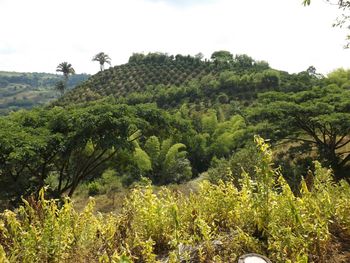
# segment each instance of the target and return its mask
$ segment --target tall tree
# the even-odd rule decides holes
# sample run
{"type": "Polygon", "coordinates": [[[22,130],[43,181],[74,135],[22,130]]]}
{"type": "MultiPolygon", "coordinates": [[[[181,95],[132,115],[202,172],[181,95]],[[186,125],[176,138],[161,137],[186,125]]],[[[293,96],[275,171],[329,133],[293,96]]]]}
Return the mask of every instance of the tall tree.
{"type": "Polygon", "coordinates": [[[233,56],[229,51],[221,50],[220,51],[216,51],[211,55],[211,59],[216,63],[231,63],[233,60],[233,56]]]}
{"type": "MultiPolygon", "coordinates": [[[[92,179],[100,175],[109,167],[110,163],[119,160],[119,164],[123,166],[124,158],[118,159],[118,153],[133,152],[135,147],[134,142],[141,136],[147,136],[163,130],[168,126],[168,119],[166,113],[151,105],[130,106],[99,101],[99,103],[93,103],[82,106],[71,106],[66,108],[56,107],[49,109],[40,108],[29,111],[19,111],[6,118],[0,118],[0,199],[3,192],[14,198],[37,191],[46,184],[48,178],[53,178],[56,183],[50,185],[50,190],[53,196],[60,196],[65,193],[71,196],[79,184],[83,181],[92,179]]],[[[147,170],[147,163],[141,150],[137,150],[137,158],[143,162],[138,163],[143,170],[147,170]]]]}
{"type": "Polygon", "coordinates": [[[104,64],[106,63],[110,65],[111,65],[111,58],[106,54],[103,52],[101,52],[97,54],[93,57],[92,61],[98,61],[100,64],[100,71],[103,71],[104,69],[104,64]]]}
{"type": "Polygon", "coordinates": [[[75,74],[75,71],[71,64],[67,62],[63,62],[59,64],[56,69],[57,72],[62,72],[64,77],[64,81],[59,81],[55,86],[56,89],[61,92],[62,96],[63,95],[67,87],[67,84],[69,76],[75,74]]]}
{"type": "Polygon", "coordinates": [[[69,75],[71,75],[75,74],[75,71],[71,64],[67,62],[63,62],[59,64],[56,69],[57,72],[62,72],[64,76],[66,83],[68,80],[69,75]]]}
{"type": "Polygon", "coordinates": [[[273,141],[285,139],[284,143],[292,141],[298,142],[312,151],[317,153],[318,157],[324,165],[332,167],[334,171],[335,178],[339,180],[344,178],[350,182],[350,175],[349,171],[350,159],[350,152],[348,147],[350,143],[350,90],[332,84],[325,87],[315,87],[309,90],[297,92],[283,93],[285,92],[270,92],[264,93],[259,96],[259,104],[249,109],[249,118],[251,122],[257,124],[256,127],[260,133],[270,137],[273,141]]]}

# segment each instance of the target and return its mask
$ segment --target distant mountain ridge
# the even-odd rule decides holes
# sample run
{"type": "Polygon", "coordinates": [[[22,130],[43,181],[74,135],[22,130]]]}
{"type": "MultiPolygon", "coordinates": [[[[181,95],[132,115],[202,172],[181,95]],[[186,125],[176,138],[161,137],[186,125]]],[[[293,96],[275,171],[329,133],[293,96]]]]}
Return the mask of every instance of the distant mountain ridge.
{"type": "MultiPolygon", "coordinates": [[[[32,107],[45,104],[50,101],[57,98],[59,94],[54,88],[54,86],[62,77],[61,75],[48,73],[30,73],[12,72],[0,71],[0,116],[11,111],[15,111],[24,108],[32,108],[32,107]]],[[[71,76],[68,82],[68,89],[71,89],[88,78],[90,76],[86,74],[78,74],[71,76]]]]}

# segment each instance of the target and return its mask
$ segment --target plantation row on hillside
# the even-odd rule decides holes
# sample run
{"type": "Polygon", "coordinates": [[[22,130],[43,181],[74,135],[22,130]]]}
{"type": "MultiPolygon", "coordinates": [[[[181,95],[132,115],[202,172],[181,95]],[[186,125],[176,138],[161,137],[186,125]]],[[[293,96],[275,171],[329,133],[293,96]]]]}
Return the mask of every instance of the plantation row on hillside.
{"type": "Polygon", "coordinates": [[[234,59],[232,55],[227,61],[220,61],[220,57],[209,61],[202,61],[200,57],[196,57],[177,55],[175,57],[160,53],[151,53],[147,55],[135,54],[129,58],[129,63],[119,66],[113,67],[98,73],[86,82],[75,89],[60,100],[60,104],[69,103],[73,101],[79,101],[81,102],[95,100],[105,96],[112,95],[116,98],[127,95],[131,93],[142,93],[150,86],[154,86],[161,85],[167,87],[173,86],[177,87],[188,83],[193,80],[198,80],[207,75],[215,75],[226,70],[233,70],[237,73],[248,72],[255,72],[269,69],[268,63],[256,61],[245,55],[239,55],[234,59]]]}

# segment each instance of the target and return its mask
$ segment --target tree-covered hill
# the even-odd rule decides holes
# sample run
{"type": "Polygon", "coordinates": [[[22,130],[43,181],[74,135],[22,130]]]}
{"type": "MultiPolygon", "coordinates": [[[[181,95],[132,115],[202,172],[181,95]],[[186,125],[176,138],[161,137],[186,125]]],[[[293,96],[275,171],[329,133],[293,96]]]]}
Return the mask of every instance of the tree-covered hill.
{"type": "Polygon", "coordinates": [[[113,95],[116,97],[124,96],[133,92],[141,92],[145,90],[147,86],[163,84],[168,86],[173,85],[178,86],[191,80],[210,73],[214,71],[210,64],[191,57],[174,58],[163,54],[154,53],[139,59],[140,54],[135,54],[130,58],[129,63],[118,66],[112,67],[106,70],[99,72],[86,82],[76,88],[64,96],[61,101],[64,103],[89,101],[98,99],[104,96],[113,95]]]}
{"type": "Polygon", "coordinates": [[[195,56],[171,55],[160,53],[150,53],[146,55],[135,53],[129,58],[129,62],[123,65],[112,67],[106,70],[100,72],[67,94],[59,100],[58,104],[65,104],[95,100],[107,96],[112,95],[119,100],[121,97],[134,99],[142,95],[147,102],[156,101],[150,98],[146,99],[144,96],[152,96],[167,93],[183,93],[181,97],[189,97],[194,91],[188,88],[183,92],[183,87],[194,81],[199,81],[203,79],[203,82],[207,83],[208,89],[214,89],[218,86],[214,77],[218,77],[222,73],[228,71],[238,76],[242,76],[246,73],[262,72],[270,69],[268,63],[261,61],[256,61],[246,55],[238,55],[235,57],[227,51],[219,51],[214,53],[211,60],[204,60],[200,54],[195,56]]]}
{"type": "MultiPolygon", "coordinates": [[[[8,72],[0,71],[0,115],[23,108],[30,108],[34,106],[42,105],[58,97],[59,92],[54,89],[55,84],[62,78],[58,74],[40,73],[30,73],[8,72]]],[[[89,77],[87,74],[78,74],[71,77],[68,83],[68,88],[71,89],[89,77]]]]}

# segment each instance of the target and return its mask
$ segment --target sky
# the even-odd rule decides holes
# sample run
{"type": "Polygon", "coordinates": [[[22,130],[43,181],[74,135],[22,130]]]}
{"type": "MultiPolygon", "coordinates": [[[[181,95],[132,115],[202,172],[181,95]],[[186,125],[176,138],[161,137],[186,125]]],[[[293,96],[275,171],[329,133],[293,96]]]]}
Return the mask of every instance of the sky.
{"type": "Polygon", "coordinates": [[[311,6],[305,8],[300,0],[89,0],[0,0],[0,71],[35,72],[54,72],[59,63],[66,61],[72,64],[76,72],[94,74],[99,70],[98,62],[92,62],[92,57],[99,52],[104,52],[112,58],[112,66],[126,63],[133,52],[162,52],[172,54],[194,55],[201,52],[208,58],[216,50],[226,50],[234,54],[246,54],[257,60],[265,60],[274,68],[294,73],[305,70],[312,65],[321,73],[326,74],[337,68],[350,68],[350,50],[343,49],[347,32],[342,29],[331,27],[340,11],[335,6],[331,6],[324,0],[313,0],[311,6]]]}

